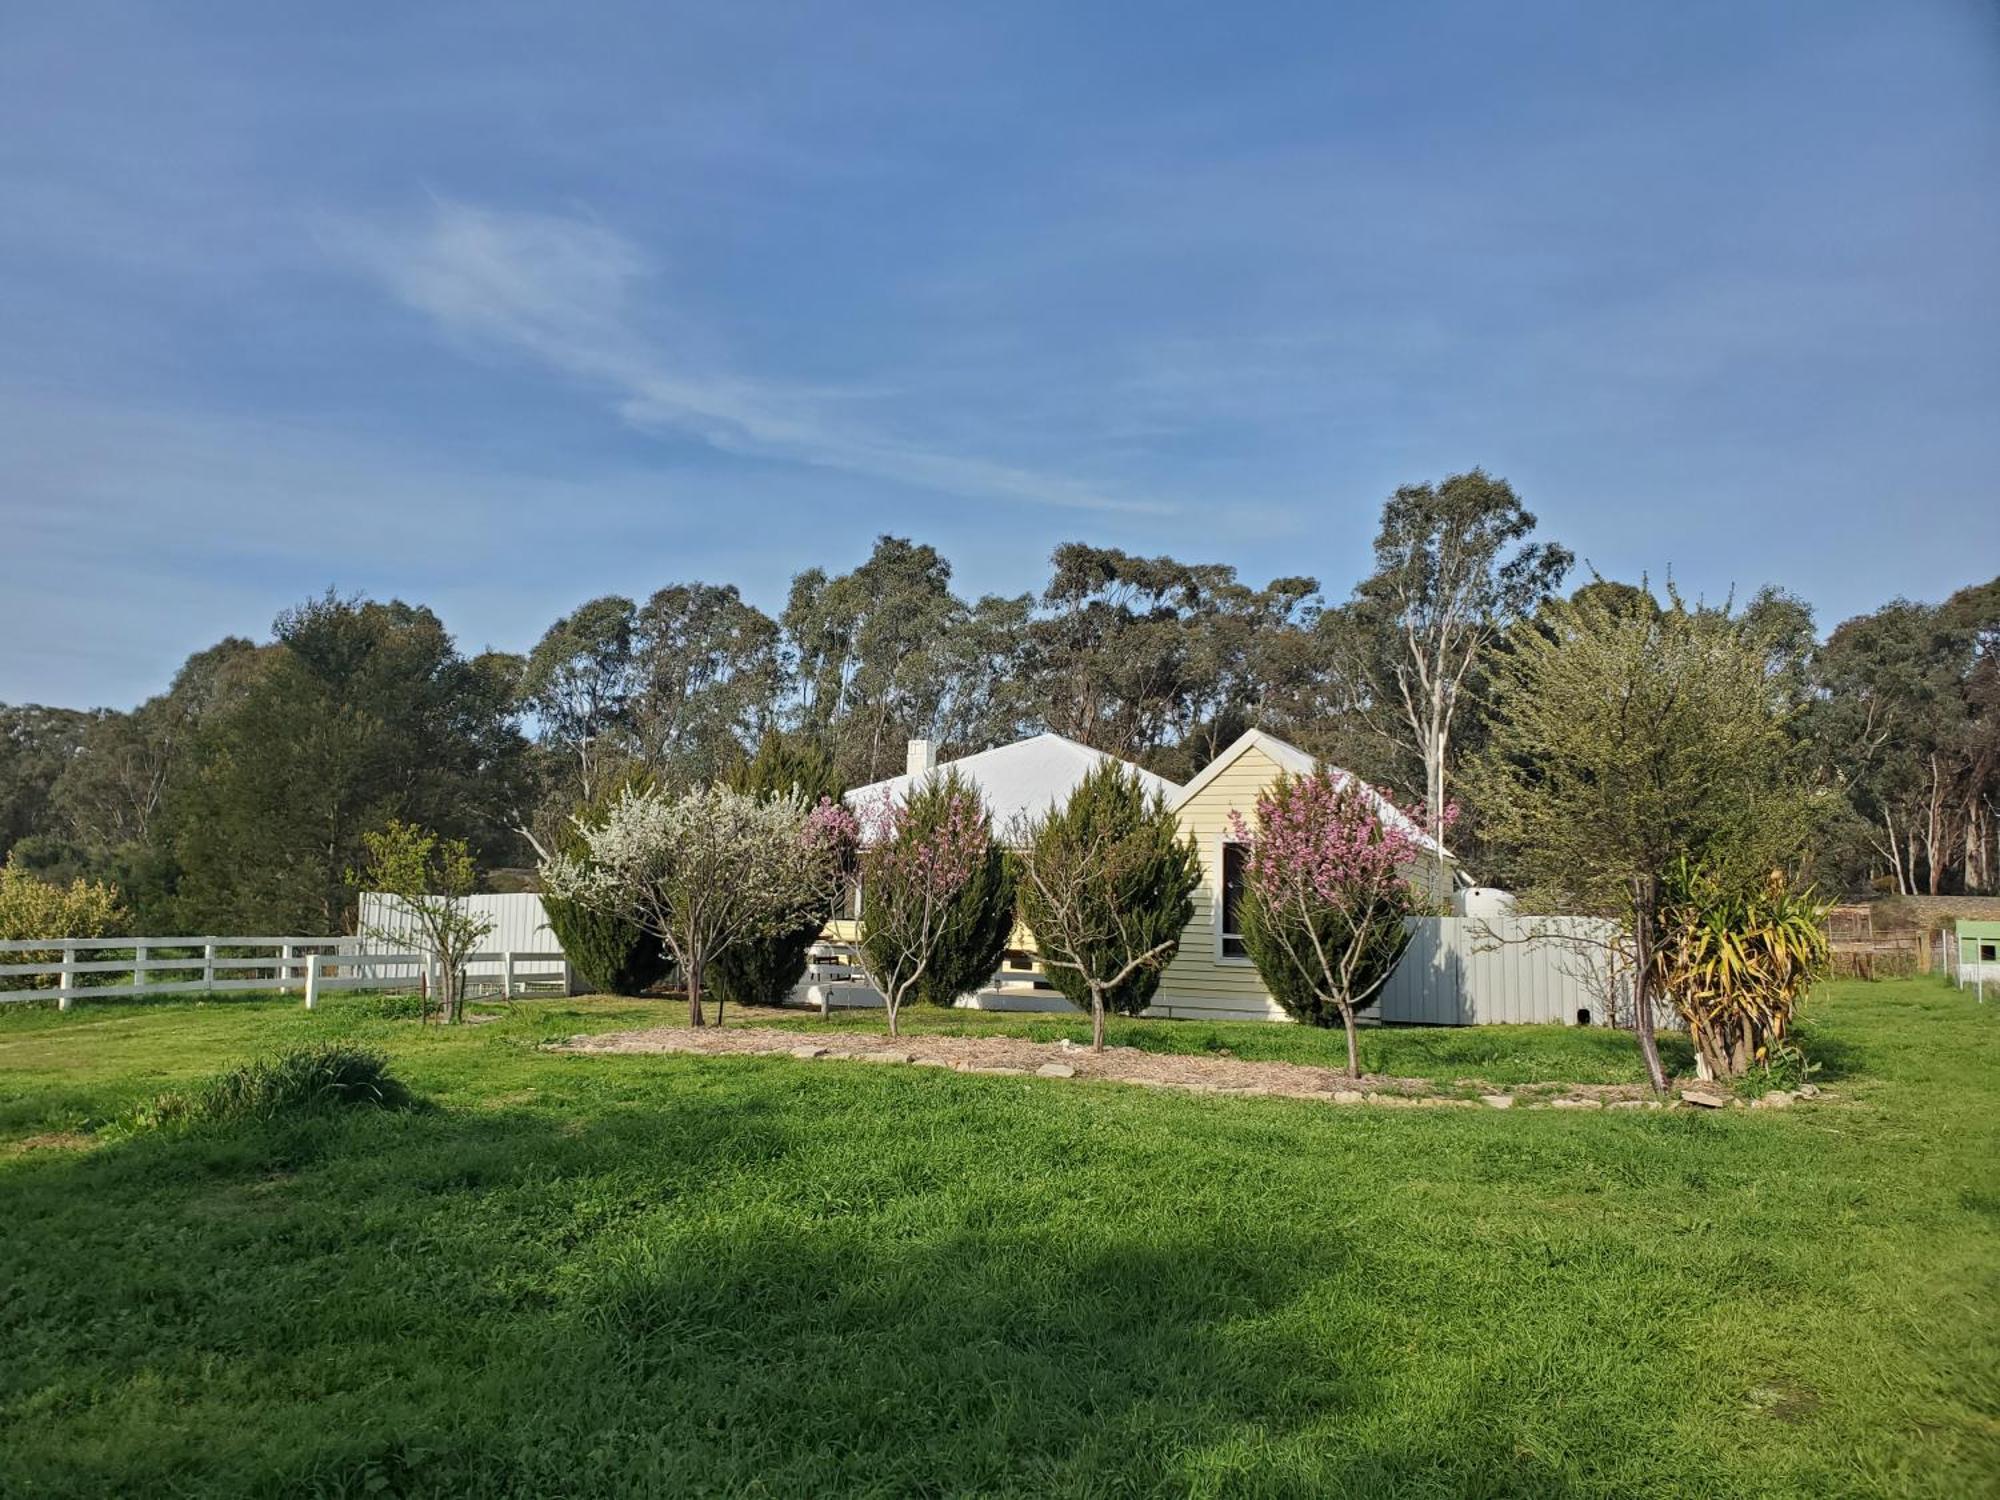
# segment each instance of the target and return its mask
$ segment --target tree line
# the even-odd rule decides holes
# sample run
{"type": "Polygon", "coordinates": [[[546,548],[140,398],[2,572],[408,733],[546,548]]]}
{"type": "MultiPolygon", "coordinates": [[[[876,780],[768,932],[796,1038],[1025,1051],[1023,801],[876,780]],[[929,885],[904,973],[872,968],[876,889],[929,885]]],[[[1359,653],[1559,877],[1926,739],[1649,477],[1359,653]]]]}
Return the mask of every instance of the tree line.
{"type": "Polygon", "coordinates": [[[1248,583],[1231,567],[1065,543],[1038,592],[963,598],[935,547],[886,535],[852,572],[803,571],[774,617],[724,583],[672,583],[642,601],[607,595],[564,615],[527,654],[463,654],[436,615],[421,606],[325,594],[282,613],[265,642],[232,637],[190,657],[164,692],[129,712],[0,705],[0,858],[42,878],[111,880],[137,931],[332,931],[350,926],[366,836],[398,820],[465,842],[483,883],[506,889],[559,850],[573,814],[642,775],[661,786],[692,789],[737,774],[761,752],[815,757],[827,786],[855,787],[901,771],[907,738],[929,738],[950,759],[1047,728],[1184,781],[1247,727],[1266,728],[1442,816],[1455,803],[1454,852],[1489,883],[1534,885],[1538,870],[1509,804],[1523,782],[1465,773],[1494,762],[1524,658],[1578,606],[1639,620],[1698,617],[1759,660],[1758,685],[1782,725],[1782,772],[1814,795],[1803,876],[1830,890],[1992,891],[2000,881],[2000,578],[1929,605],[1897,600],[1821,635],[1805,603],[1774,587],[1737,602],[1685,605],[1668,589],[1580,574],[1504,480],[1476,471],[1398,490],[1384,506],[1370,573],[1339,600],[1306,575],[1248,583]]]}

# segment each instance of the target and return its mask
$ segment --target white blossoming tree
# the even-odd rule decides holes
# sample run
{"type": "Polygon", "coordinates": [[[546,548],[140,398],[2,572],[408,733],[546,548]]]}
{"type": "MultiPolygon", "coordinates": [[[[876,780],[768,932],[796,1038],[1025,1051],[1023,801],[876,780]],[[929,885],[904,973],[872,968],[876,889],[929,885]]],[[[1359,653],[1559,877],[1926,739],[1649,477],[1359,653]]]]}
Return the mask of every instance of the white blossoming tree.
{"type": "Polygon", "coordinates": [[[812,807],[800,798],[766,799],[717,786],[673,794],[660,789],[628,790],[613,803],[600,826],[577,825],[586,849],[580,857],[558,856],[542,865],[543,888],[559,897],[629,920],[659,939],[677,962],[687,988],[690,1026],[703,1026],[702,987],[704,974],[717,955],[740,943],[765,937],[797,925],[804,915],[827,909],[855,834],[854,819],[829,800],[812,807]]]}

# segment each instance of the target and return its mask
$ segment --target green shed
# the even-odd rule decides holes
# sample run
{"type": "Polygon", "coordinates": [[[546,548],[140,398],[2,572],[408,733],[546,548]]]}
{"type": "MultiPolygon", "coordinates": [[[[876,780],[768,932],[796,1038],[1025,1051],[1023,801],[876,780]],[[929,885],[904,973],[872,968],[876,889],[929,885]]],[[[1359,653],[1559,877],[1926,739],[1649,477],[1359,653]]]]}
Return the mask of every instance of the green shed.
{"type": "Polygon", "coordinates": [[[1955,926],[1957,973],[1961,987],[1968,982],[1992,982],[2000,985],[2000,921],[1980,921],[1959,919],[1955,926]]]}

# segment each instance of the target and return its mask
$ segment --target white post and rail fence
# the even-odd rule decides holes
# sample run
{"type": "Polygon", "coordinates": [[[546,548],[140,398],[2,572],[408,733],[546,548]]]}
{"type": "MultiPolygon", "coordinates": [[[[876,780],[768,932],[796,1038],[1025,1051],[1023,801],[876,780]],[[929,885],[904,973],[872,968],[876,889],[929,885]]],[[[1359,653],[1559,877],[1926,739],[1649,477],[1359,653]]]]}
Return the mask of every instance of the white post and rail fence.
{"type": "MultiPolygon", "coordinates": [[[[60,1010],[68,1010],[76,999],[257,991],[302,992],[307,1008],[314,1008],[321,993],[338,990],[420,990],[435,994],[439,987],[433,960],[418,952],[381,951],[362,937],[225,936],[0,940],[0,1002],[56,1000],[60,1010]]],[[[574,990],[573,972],[561,950],[508,948],[468,955],[464,993],[509,999],[530,994],[568,994],[574,990]]]]}

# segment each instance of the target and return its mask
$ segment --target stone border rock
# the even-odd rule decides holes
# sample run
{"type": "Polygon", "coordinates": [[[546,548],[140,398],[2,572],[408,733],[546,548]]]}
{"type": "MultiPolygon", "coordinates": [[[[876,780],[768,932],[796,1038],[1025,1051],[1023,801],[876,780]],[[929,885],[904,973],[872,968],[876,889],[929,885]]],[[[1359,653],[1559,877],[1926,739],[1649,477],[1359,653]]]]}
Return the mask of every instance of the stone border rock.
{"type": "MultiPolygon", "coordinates": [[[[1466,1078],[1445,1091],[1428,1080],[1370,1075],[1354,1081],[1339,1072],[1304,1064],[1151,1052],[1129,1047],[1110,1047],[1098,1055],[1067,1041],[1044,1043],[1016,1037],[886,1036],[874,1034],[836,1034],[822,1043],[799,1031],[752,1025],[692,1029],[680,1026],[580,1035],[550,1049],[573,1054],[677,1053],[788,1056],[804,1061],[858,1061],[949,1069],[968,1074],[1105,1081],[1235,1097],[1278,1097],[1390,1108],[1543,1109],[1576,1111],[1694,1109],[1741,1106],[1742,1100],[1698,1085],[1683,1089],[1676,1103],[1654,1098],[1639,1085],[1585,1085],[1551,1082],[1501,1087],[1466,1078]]],[[[1797,1097],[1768,1094],[1752,1107],[1785,1108],[1797,1097]]]]}

